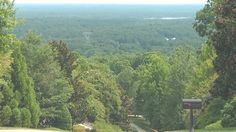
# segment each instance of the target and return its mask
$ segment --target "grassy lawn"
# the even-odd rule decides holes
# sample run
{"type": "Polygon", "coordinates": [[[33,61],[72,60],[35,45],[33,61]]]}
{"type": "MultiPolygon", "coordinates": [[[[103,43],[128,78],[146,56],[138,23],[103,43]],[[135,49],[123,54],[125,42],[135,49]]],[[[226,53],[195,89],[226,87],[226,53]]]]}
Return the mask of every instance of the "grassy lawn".
{"type": "Polygon", "coordinates": [[[27,128],[13,127],[0,127],[0,130],[48,130],[60,132],[72,132],[69,130],[64,130],[57,128],[52,127],[50,128],[43,128],[39,129],[41,128],[35,129],[31,128],[27,128]]]}
{"type": "MultiPolygon", "coordinates": [[[[236,132],[236,128],[226,128],[222,129],[207,129],[195,130],[195,132],[236,132]]],[[[190,132],[187,130],[178,130],[176,131],[167,131],[170,132],[190,132]]]]}
{"type": "MultiPolygon", "coordinates": [[[[152,132],[149,126],[149,122],[147,121],[143,118],[137,118],[134,117],[130,118],[131,123],[134,123],[135,124],[147,132],[152,132]]],[[[221,129],[200,129],[202,130],[195,129],[195,132],[236,132],[236,128],[223,128],[221,129]]],[[[185,129],[187,130],[183,130],[169,131],[165,131],[168,132],[189,132],[189,130],[185,129]]]]}
{"type": "Polygon", "coordinates": [[[57,128],[52,127],[50,128],[45,128],[42,130],[49,130],[61,132],[72,132],[69,130],[64,130],[57,128]]]}

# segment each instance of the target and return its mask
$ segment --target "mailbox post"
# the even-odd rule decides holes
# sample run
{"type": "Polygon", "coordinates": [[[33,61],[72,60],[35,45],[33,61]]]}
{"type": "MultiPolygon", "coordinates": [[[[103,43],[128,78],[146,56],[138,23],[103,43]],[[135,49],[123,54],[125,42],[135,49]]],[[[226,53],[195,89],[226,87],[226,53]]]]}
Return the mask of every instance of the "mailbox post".
{"type": "Polygon", "coordinates": [[[202,105],[202,100],[200,99],[184,99],[182,100],[183,104],[183,108],[186,109],[190,109],[190,126],[189,130],[190,132],[194,132],[194,128],[193,117],[193,109],[201,109],[202,105]]]}

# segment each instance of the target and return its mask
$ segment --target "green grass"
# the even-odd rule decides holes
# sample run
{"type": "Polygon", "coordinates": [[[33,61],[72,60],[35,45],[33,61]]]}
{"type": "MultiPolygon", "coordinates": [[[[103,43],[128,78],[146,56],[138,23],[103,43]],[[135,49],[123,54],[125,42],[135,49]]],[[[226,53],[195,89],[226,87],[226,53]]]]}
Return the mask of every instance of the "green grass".
{"type": "Polygon", "coordinates": [[[41,129],[43,130],[49,130],[61,132],[72,132],[69,130],[63,130],[58,128],[52,127],[48,128],[41,129]]]}
{"type": "MultiPolygon", "coordinates": [[[[222,129],[202,129],[200,130],[196,129],[195,132],[236,132],[236,128],[224,128],[222,129]]],[[[176,131],[167,131],[170,132],[190,132],[187,130],[178,130],[176,131]]]]}
{"type": "Polygon", "coordinates": [[[121,128],[119,126],[113,125],[109,123],[105,122],[107,121],[101,120],[97,120],[96,122],[95,120],[94,127],[96,130],[96,132],[122,132],[121,128]]]}
{"type": "Polygon", "coordinates": [[[69,130],[64,130],[57,128],[52,127],[48,128],[37,128],[39,129],[33,128],[28,128],[14,127],[0,127],[0,130],[15,130],[20,129],[18,130],[22,129],[33,130],[49,130],[61,132],[72,132],[69,130]]]}
{"type": "MultiPolygon", "coordinates": [[[[135,124],[146,131],[147,132],[152,132],[149,126],[149,122],[147,121],[143,118],[137,118],[133,117],[131,118],[130,119],[131,123],[134,123],[135,124]]],[[[223,128],[221,129],[195,129],[195,132],[236,132],[236,128],[223,128]]],[[[168,132],[189,132],[189,130],[185,129],[187,130],[183,130],[169,131],[165,131],[168,132]]]]}
{"type": "Polygon", "coordinates": [[[5,130],[18,129],[26,129],[24,128],[12,127],[0,127],[0,130],[5,130]]]}

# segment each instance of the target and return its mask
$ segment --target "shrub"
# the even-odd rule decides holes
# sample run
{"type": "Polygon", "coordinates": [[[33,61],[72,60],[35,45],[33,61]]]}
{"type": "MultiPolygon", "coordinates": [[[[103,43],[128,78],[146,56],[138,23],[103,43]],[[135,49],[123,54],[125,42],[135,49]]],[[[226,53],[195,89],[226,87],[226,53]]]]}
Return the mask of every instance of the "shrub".
{"type": "Polygon", "coordinates": [[[12,111],[12,116],[13,114],[12,119],[12,125],[15,127],[20,127],[21,125],[21,112],[18,108],[14,108],[12,111]]]}
{"type": "Polygon", "coordinates": [[[1,121],[3,125],[8,126],[10,123],[10,119],[12,115],[12,112],[10,107],[8,106],[4,106],[1,113],[1,121]]]}
{"type": "Polygon", "coordinates": [[[203,128],[210,124],[214,123],[221,119],[222,116],[221,111],[223,109],[225,102],[226,101],[221,98],[217,98],[213,99],[210,103],[204,110],[200,115],[197,120],[197,125],[199,128],[203,128]]]}
{"type": "Polygon", "coordinates": [[[21,115],[22,127],[30,127],[31,125],[31,114],[29,110],[25,108],[24,108],[22,109],[21,110],[21,115]]]}
{"type": "Polygon", "coordinates": [[[56,117],[54,126],[58,128],[68,130],[72,128],[72,118],[70,113],[67,107],[65,105],[63,106],[59,109],[60,113],[59,111],[57,115],[59,116],[56,117]]]}
{"type": "Polygon", "coordinates": [[[32,128],[33,127],[37,128],[39,122],[39,118],[41,114],[39,105],[36,103],[32,102],[31,105],[31,112],[33,112],[31,119],[32,124],[32,128]]]}
{"type": "Polygon", "coordinates": [[[222,120],[220,120],[216,122],[208,125],[204,128],[208,129],[218,129],[222,128],[221,121],[222,120]]]}
{"type": "Polygon", "coordinates": [[[222,121],[222,126],[225,127],[236,127],[236,111],[235,113],[236,109],[236,95],[229,103],[225,103],[227,104],[225,105],[223,110],[222,111],[222,116],[223,114],[222,121]]]}

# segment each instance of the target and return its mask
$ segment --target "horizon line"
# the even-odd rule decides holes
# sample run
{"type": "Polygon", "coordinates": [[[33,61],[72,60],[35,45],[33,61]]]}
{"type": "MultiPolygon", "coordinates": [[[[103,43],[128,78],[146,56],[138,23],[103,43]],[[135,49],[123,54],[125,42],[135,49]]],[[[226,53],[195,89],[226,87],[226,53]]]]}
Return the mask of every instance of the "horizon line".
{"type": "Polygon", "coordinates": [[[204,5],[207,3],[13,3],[16,5],[204,5]]]}

